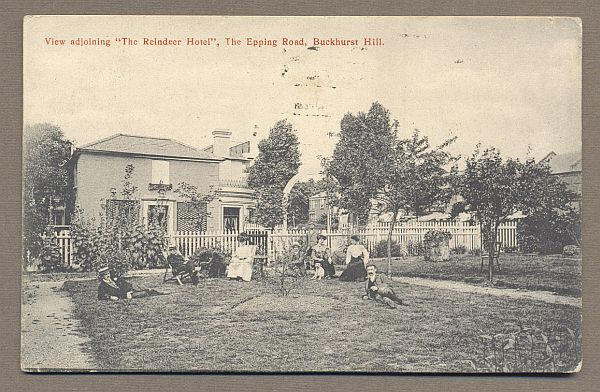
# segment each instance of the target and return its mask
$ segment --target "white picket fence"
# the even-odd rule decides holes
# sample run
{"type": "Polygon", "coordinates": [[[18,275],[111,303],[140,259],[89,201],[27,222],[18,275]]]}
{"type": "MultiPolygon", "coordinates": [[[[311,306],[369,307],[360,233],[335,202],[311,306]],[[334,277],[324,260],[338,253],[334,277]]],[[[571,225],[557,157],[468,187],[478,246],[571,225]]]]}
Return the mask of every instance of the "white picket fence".
{"type": "MultiPolygon", "coordinates": [[[[425,235],[429,230],[444,230],[451,232],[450,248],[464,247],[468,251],[480,249],[481,245],[481,238],[479,226],[473,225],[468,222],[450,221],[410,221],[397,224],[392,233],[392,240],[404,245],[409,251],[422,242],[425,235]]],[[[252,235],[254,243],[258,245],[260,252],[267,255],[269,260],[274,260],[281,254],[289,249],[294,241],[298,241],[304,246],[315,237],[316,233],[310,233],[302,229],[281,229],[269,230],[257,227],[245,230],[252,235]]],[[[232,232],[225,233],[220,232],[178,231],[171,237],[184,256],[190,256],[198,249],[204,247],[216,247],[229,254],[235,253],[239,245],[238,233],[232,232]]],[[[322,233],[327,237],[329,248],[336,253],[344,249],[349,236],[355,234],[359,236],[362,243],[371,253],[378,243],[387,239],[389,226],[384,224],[357,229],[345,228],[322,233]]],[[[502,244],[502,248],[518,248],[517,237],[517,221],[510,221],[499,226],[498,239],[502,244]]],[[[65,265],[73,266],[73,248],[69,230],[61,230],[56,237],[56,242],[64,258],[65,265]]]]}

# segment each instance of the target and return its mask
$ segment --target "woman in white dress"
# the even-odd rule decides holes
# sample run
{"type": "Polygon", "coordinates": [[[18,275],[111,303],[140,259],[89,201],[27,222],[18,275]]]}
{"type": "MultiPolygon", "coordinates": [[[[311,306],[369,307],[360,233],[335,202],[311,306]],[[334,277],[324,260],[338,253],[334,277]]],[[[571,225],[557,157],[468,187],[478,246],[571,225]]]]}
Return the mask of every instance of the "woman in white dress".
{"type": "Polygon", "coordinates": [[[227,277],[231,279],[240,279],[244,281],[250,281],[252,276],[252,271],[253,263],[256,251],[256,245],[248,245],[247,243],[249,239],[246,235],[240,234],[239,240],[242,245],[239,246],[232,258],[228,266],[227,277]]]}

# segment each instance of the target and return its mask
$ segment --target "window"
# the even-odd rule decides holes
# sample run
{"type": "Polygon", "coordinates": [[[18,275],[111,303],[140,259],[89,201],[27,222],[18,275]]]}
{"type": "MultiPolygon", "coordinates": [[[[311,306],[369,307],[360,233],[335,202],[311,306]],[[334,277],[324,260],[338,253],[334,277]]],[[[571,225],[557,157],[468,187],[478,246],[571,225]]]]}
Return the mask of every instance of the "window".
{"type": "Polygon", "coordinates": [[[106,201],[105,213],[106,223],[109,224],[115,224],[121,222],[128,222],[137,221],[139,217],[140,205],[139,201],[135,200],[124,200],[110,199],[106,201]]]}
{"type": "Polygon", "coordinates": [[[255,209],[253,208],[247,208],[247,219],[248,223],[252,223],[252,224],[256,223],[255,209]]]}
{"type": "Polygon", "coordinates": [[[240,208],[236,207],[223,207],[223,229],[227,232],[239,232],[239,218],[240,208]]]}
{"type": "Polygon", "coordinates": [[[152,184],[170,184],[169,173],[169,161],[164,161],[152,160],[152,184]]]}
{"type": "Polygon", "coordinates": [[[53,208],[51,215],[51,225],[64,225],[66,224],[65,217],[65,211],[64,207],[58,207],[54,209],[53,208]]]}
{"type": "Polygon", "coordinates": [[[199,208],[190,202],[177,202],[177,231],[206,231],[207,227],[207,208],[206,204],[199,208]]]}

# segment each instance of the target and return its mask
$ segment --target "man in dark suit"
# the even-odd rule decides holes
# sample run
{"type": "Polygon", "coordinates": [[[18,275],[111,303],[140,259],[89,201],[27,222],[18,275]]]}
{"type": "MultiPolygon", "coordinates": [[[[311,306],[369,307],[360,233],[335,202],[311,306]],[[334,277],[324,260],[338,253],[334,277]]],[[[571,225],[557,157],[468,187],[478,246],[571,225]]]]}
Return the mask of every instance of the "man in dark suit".
{"type": "Polygon", "coordinates": [[[124,299],[139,298],[165,294],[152,289],[144,289],[134,288],[133,285],[121,277],[116,279],[116,280],[112,278],[108,267],[103,267],[98,270],[99,285],[98,288],[98,299],[103,300],[115,300],[124,299]]]}
{"type": "Polygon", "coordinates": [[[377,274],[377,267],[373,264],[367,264],[367,279],[365,283],[366,295],[363,296],[363,299],[379,301],[387,305],[392,308],[396,308],[399,305],[405,305],[401,299],[397,296],[388,282],[388,280],[385,275],[377,274]]]}
{"type": "Polygon", "coordinates": [[[181,278],[178,276],[183,272],[188,273],[194,285],[198,284],[199,280],[197,272],[195,271],[195,267],[194,262],[190,260],[186,262],[184,258],[178,250],[176,245],[169,246],[169,253],[167,257],[167,261],[172,269],[176,279],[181,286],[182,284],[181,278]]]}

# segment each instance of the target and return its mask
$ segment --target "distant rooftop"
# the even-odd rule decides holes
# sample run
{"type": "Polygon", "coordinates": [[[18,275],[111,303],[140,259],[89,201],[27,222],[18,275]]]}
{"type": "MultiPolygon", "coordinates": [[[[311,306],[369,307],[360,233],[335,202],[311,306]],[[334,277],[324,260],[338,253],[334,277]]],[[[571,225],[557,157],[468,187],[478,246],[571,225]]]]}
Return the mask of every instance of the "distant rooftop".
{"type": "Polygon", "coordinates": [[[111,152],[138,155],[161,156],[159,157],[211,160],[221,161],[222,159],[209,152],[200,150],[172,139],[120,134],[116,134],[107,138],[90,143],[78,148],[79,150],[90,151],[111,152]]]}
{"type": "Polygon", "coordinates": [[[544,162],[549,164],[552,173],[555,174],[566,173],[571,172],[582,171],[582,158],[581,151],[568,153],[557,154],[552,151],[539,162],[544,162]]]}
{"type": "Polygon", "coordinates": [[[327,192],[325,191],[323,191],[319,193],[311,196],[308,198],[311,199],[326,198],[327,196],[327,192]]]}
{"type": "MultiPolygon", "coordinates": [[[[229,148],[229,156],[224,158],[232,158],[238,160],[249,160],[249,158],[243,155],[250,153],[250,141],[245,141],[247,142],[242,142],[235,145],[229,148]]],[[[201,149],[203,151],[211,153],[214,153],[214,145],[212,144],[208,146],[201,149]]]]}

